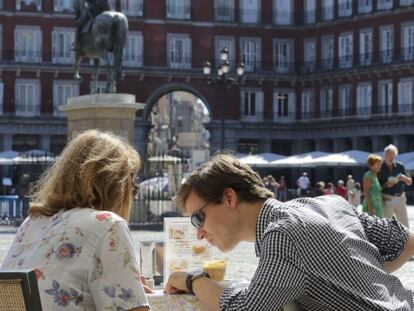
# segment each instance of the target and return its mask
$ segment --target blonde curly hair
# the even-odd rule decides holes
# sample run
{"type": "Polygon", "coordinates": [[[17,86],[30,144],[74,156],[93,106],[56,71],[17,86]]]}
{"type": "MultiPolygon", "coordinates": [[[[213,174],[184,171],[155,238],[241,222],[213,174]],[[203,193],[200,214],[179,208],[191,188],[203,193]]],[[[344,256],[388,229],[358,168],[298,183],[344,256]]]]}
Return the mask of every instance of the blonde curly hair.
{"type": "Polygon", "coordinates": [[[40,178],[30,193],[30,202],[29,215],[34,216],[42,215],[51,216],[62,210],[69,210],[76,207],[89,208],[114,212],[128,220],[133,200],[134,179],[141,166],[140,156],[131,145],[112,134],[96,130],[88,130],[79,135],[69,142],[57,160],[40,178]]]}

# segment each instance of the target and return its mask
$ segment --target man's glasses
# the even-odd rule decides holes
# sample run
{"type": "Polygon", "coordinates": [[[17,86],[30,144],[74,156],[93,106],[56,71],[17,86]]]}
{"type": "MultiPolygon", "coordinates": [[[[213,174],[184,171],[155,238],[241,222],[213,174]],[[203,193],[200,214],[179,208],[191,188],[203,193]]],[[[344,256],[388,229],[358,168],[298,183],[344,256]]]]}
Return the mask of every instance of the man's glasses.
{"type": "Polygon", "coordinates": [[[205,221],[205,216],[203,212],[202,214],[202,210],[211,202],[207,202],[207,203],[203,205],[200,209],[194,211],[190,217],[192,225],[197,229],[202,227],[205,221]]]}

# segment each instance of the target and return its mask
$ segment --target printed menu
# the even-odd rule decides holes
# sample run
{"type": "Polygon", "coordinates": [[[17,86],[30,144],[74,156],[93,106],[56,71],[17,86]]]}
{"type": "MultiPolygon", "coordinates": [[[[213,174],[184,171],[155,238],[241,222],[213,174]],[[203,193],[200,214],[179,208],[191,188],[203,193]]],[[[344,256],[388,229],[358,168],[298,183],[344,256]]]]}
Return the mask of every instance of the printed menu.
{"type": "Polygon", "coordinates": [[[195,270],[202,270],[202,262],[212,258],[212,246],[205,241],[197,239],[197,230],[192,225],[189,217],[166,217],[164,220],[164,231],[166,234],[166,238],[164,248],[165,259],[164,266],[164,284],[166,284],[168,277],[172,272],[181,271],[189,272],[195,270]]]}

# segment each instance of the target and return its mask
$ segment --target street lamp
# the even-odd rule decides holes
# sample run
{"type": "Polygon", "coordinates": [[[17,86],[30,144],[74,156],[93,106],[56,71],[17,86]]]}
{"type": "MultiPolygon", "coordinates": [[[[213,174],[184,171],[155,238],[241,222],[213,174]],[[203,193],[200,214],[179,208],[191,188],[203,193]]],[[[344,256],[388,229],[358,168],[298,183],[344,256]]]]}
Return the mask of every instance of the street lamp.
{"type": "MultiPolygon", "coordinates": [[[[220,65],[217,69],[217,73],[212,73],[212,67],[210,62],[206,61],[203,66],[203,75],[205,76],[207,84],[218,84],[223,92],[223,95],[225,95],[227,90],[233,86],[238,85],[240,81],[244,74],[244,64],[240,62],[237,66],[236,71],[236,76],[229,76],[230,68],[229,56],[229,52],[227,48],[223,48],[220,52],[220,65]]],[[[224,148],[224,142],[225,138],[224,131],[224,106],[225,100],[224,98],[220,108],[221,126],[221,136],[220,147],[222,151],[224,148]]]]}

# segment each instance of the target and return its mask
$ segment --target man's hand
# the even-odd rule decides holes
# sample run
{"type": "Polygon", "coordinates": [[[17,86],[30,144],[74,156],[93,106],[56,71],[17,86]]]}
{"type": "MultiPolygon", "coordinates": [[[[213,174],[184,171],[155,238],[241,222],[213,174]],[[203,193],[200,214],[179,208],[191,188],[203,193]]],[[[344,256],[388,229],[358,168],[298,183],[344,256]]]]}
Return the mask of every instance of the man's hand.
{"type": "Polygon", "coordinates": [[[188,290],[186,284],[186,279],[188,275],[187,273],[183,272],[175,272],[170,275],[166,285],[164,291],[169,294],[173,294],[188,293],[188,290]]]}
{"type": "Polygon", "coordinates": [[[398,181],[403,182],[408,186],[410,186],[412,182],[412,179],[409,177],[403,174],[402,174],[398,176],[398,181]]]}

